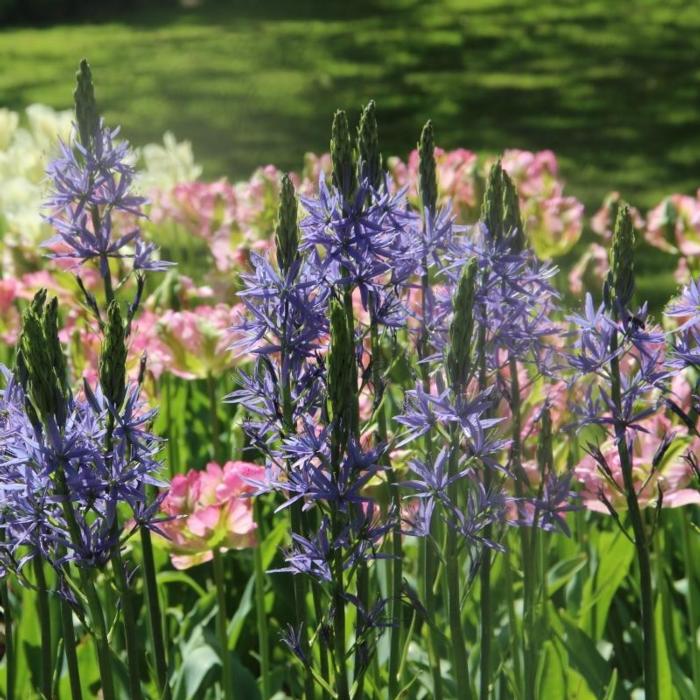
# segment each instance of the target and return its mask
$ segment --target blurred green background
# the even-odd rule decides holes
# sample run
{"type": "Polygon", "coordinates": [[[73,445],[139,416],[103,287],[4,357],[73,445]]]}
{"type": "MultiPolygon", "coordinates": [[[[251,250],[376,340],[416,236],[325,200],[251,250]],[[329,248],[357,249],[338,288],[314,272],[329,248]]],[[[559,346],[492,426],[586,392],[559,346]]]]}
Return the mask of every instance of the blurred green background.
{"type": "MultiPolygon", "coordinates": [[[[383,153],[404,155],[414,146],[421,125],[429,116],[434,120],[439,144],[447,148],[461,146],[482,152],[497,152],[507,147],[555,150],[570,193],[582,199],[590,217],[608,190],[617,189],[636,206],[648,208],[673,191],[693,193],[700,183],[700,2],[681,0],[560,0],[551,3],[532,0],[208,0],[178,2],[131,2],[119,9],[79,0],[0,0],[6,18],[0,36],[0,104],[17,110],[35,101],[69,108],[76,64],[85,55],[93,65],[98,98],[110,124],[122,124],[124,134],[137,145],[158,140],[166,129],[191,142],[207,178],[247,176],[257,165],[272,163],[284,168],[300,168],[304,151],[326,150],[332,112],[340,105],[356,113],[371,96],[378,101],[383,153]]],[[[662,253],[648,251],[641,262],[651,274],[674,265],[662,253]]]]}

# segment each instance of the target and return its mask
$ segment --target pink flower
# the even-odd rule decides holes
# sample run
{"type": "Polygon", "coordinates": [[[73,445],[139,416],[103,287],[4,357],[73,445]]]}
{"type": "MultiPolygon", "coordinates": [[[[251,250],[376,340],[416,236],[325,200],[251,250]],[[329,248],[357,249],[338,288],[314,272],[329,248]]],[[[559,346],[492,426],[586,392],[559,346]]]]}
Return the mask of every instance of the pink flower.
{"type": "Polygon", "coordinates": [[[234,353],[229,349],[235,338],[231,330],[239,318],[242,309],[241,305],[229,306],[225,304],[217,304],[213,306],[199,306],[192,310],[173,311],[169,310],[161,314],[155,329],[159,340],[167,350],[169,357],[167,369],[177,376],[186,379],[204,378],[210,374],[218,376],[231,367],[234,361],[234,353]]]}
{"type": "Polygon", "coordinates": [[[597,243],[591,243],[589,247],[583,254],[576,264],[572,268],[569,274],[569,286],[572,292],[577,295],[582,295],[585,289],[600,288],[602,285],[609,268],[608,261],[608,254],[606,248],[597,243]]]}
{"type": "Polygon", "coordinates": [[[330,154],[326,153],[319,155],[309,152],[304,155],[304,165],[302,173],[302,179],[300,183],[294,182],[300,194],[307,196],[311,196],[318,192],[318,181],[322,172],[326,178],[330,178],[332,171],[332,164],[330,154]]]}
{"type": "Polygon", "coordinates": [[[502,167],[512,179],[522,199],[536,198],[547,198],[561,196],[563,185],[558,178],[558,165],[555,154],[550,150],[533,152],[516,149],[505,150],[501,159],[502,167]]]}
{"type": "MultiPolygon", "coordinates": [[[[473,221],[480,204],[478,183],[479,177],[477,166],[478,160],[476,153],[465,149],[458,149],[451,151],[435,148],[436,168],[438,187],[439,204],[443,205],[450,201],[463,221],[473,221]]],[[[406,163],[398,158],[389,158],[387,165],[397,188],[408,186],[408,196],[414,203],[418,204],[419,152],[415,149],[410,152],[406,163]]]]}
{"type": "Polygon", "coordinates": [[[129,343],[130,355],[139,358],[145,353],[147,357],[147,370],[157,379],[174,364],[173,354],[168,346],[163,342],[158,333],[158,326],[162,316],[147,309],[143,309],[134,321],[129,343]]]}
{"type": "Polygon", "coordinates": [[[649,212],[647,219],[647,230],[645,236],[649,243],[667,252],[676,253],[680,252],[683,256],[695,256],[700,254],[700,189],[695,197],[678,194],[671,195],[649,212]]]}
{"type": "MultiPolygon", "coordinates": [[[[700,504],[700,493],[697,489],[686,488],[692,477],[692,469],[681,457],[690,440],[677,436],[659,466],[652,472],[652,461],[663,436],[671,430],[671,422],[666,416],[659,414],[644,421],[644,428],[650,432],[637,432],[633,445],[633,478],[641,507],[655,506],[662,492],[662,507],[678,507],[690,504],[700,504]]],[[[608,514],[608,510],[600,497],[601,492],[617,511],[625,510],[627,506],[618,451],[613,441],[609,440],[600,447],[618,488],[614,488],[602,474],[594,458],[587,454],[575,468],[575,475],[583,487],[583,504],[590,510],[608,514]]]]}
{"type": "MultiPolygon", "coordinates": [[[[615,223],[614,219],[617,208],[622,201],[619,191],[614,191],[606,195],[602,206],[591,219],[591,226],[592,230],[606,241],[610,241],[615,223]]],[[[641,232],[645,227],[644,221],[639,212],[635,207],[630,207],[630,212],[634,227],[641,232]]]]}
{"type": "Polygon", "coordinates": [[[526,233],[539,257],[546,259],[563,255],[570,251],[579,239],[582,231],[584,209],[583,204],[574,197],[556,195],[545,199],[531,198],[521,203],[521,212],[526,233]]]}
{"type": "Polygon", "coordinates": [[[253,515],[251,494],[253,489],[248,480],[263,480],[265,472],[264,467],[240,461],[228,461],[223,467],[213,462],[208,464],[205,471],[191,470],[185,474],[175,475],[161,506],[162,512],[170,517],[159,528],[164,536],[158,541],[170,550],[173,566],[178,569],[185,569],[212,559],[214,549],[242,549],[257,546],[256,525],[253,515]]]}
{"type": "Polygon", "coordinates": [[[193,234],[205,240],[209,240],[221,231],[230,230],[236,220],[237,208],[237,199],[234,187],[225,178],[211,183],[197,182],[184,182],[176,184],[171,191],[156,199],[151,212],[152,221],[157,224],[169,219],[175,220],[193,234]]]}

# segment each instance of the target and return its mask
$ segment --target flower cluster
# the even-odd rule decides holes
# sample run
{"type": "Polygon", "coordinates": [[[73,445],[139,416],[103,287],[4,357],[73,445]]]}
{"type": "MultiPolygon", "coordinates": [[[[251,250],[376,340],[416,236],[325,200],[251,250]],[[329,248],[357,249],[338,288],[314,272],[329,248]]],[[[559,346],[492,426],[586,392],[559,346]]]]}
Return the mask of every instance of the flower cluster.
{"type": "MultiPolygon", "coordinates": [[[[77,266],[92,261],[96,262],[105,284],[106,297],[111,301],[112,293],[112,273],[109,259],[131,259],[131,272],[166,269],[172,264],[155,259],[155,245],[145,240],[138,225],[138,219],[144,215],[141,208],[146,201],[133,193],[135,170],[127,141],[115,141],[120,129],[108,130],[97,113],[90,70],[86,62],[81,62],[76,93],[76,121],[71,142],[61,144],[60,155],[49,164],[47,172],[52,184],[51,195],[47,203],[49,214],[46,221],[56,230],[56,235],[45,243],[56,260],[77,261],[77,266]],[[113,215],[120,215],[136,222],[128,231],[117,233],[113,215]]],[[[137,291],[136,306],[140,295],[137,291]]]]}
{"type": "Polygon", "coordinates": [[[4,371],[6,385],[2,395],[3,410],[2,445],[2,488],[14,496],[3,501],[4,540],[3,544],[4,566],[18,571],[30,557],[39,556],[58,568],[67,561],[74,561],[81,566],[103,566],[125,536],[121,511],[123,503],[137,524],[152,526],[158,505],[148,495],[148,486],[158,486],[160,440],[148,431],[155,412],[144,407],[137,386],[122,389],[118,397],[107,397],[101,387],[94,389],[86,382],[83,397],[74,397],[68,388],[61,348],[56,331],[56,298],[48,304],[45,293],[39,293],[25,315],[17,372],[4,371]],[[46,367],[53,367],[47,377],[46,367]]]}
{"type": "MultiPolygon", "coordinates": [[[[513,149],[504,152],[501,159],[502,167],[512,179],[519,197],[524,231],[537,254],[546,260],[563,255],[570,251],[580,238],[583,225],[583,205],[575,198],[564,194],[564,186],[559,174],[556,156],[550,151],[533,152],[513,149]]],[[[436,149],[435,156],[438,191],[437,204],[442,207],[450,202],[460,223],[473,223],[480,217],[480,205],[493,161],[480,161],[473,152],[462,149],[451,151],[436,149]]],[[[418,195],[419,169],[420,159],[418,150],[409,153],[408,163],[404,163],[398,158],[389,159],[390,171],[397,187],[408,187],[409,196],[415,201],[418,195]]]]}

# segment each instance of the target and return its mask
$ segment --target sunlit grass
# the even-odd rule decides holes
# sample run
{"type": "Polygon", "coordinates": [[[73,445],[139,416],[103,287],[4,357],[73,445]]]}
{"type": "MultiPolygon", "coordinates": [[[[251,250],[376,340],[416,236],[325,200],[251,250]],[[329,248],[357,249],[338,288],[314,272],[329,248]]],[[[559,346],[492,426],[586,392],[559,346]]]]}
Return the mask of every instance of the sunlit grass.
{"type": "MultiPolygon", "coordinates": [[[[68,80],[80,57],[88,56],[97,78],[99,99],[109,122],[122,124],[124,133],[136,144],[157,140],[166,129],[191,141],[207,177],[244,177],[260,164],[271,162],[285,168],[298,168],[305,150],[326,150],[331,114],[338,105],[355,111],[371,96],[378,101],[384,153],[404,153],[413,146],[423,120],[433,118],[440,145],[495,152],[507,147],[555,149],[570,189],[593,212],[609,189],[617,189],[634,204],[646,208],[671,191],[693,192],[700,182],[700,120],[697,60],[700,50],[700,4],[643,0],[534,3],[527,0],[361,1],[354,4],[241,0],[228,3],[205,2],[193,10],[162,7],[144,8],[118,20],[39,29],[12,29],[0,32],[0,104],[17,109],[36,101],[67,108],[68,80]]],[[[654,265],[667,265],[666,259],[654,259],[654,265]]]]}

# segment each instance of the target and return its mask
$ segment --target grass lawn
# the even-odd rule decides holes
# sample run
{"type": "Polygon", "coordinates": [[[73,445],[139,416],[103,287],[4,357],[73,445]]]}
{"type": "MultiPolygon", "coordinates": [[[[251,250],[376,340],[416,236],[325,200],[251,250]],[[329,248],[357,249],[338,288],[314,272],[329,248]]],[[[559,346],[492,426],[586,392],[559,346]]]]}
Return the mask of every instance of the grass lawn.
{"type": "MultiPolygon", "coordinates": [[[[378,101],[383,152],[403,154],[413,145],[425,118],[433,117],[440,145],[495,152],[507,147],[556,150],[571,193],[583,200],[591,214],[609,189],[618,189],[633,203],[646,208],[671,191],[693,192],[700,183],[700,3],[683,0],[441,0],[234,0],[218,3],[205,0],[197,8],[151,5],[118,18],[94,18],[79,24],[38,29],[12,28],[0,32],[0,104],[18,109],[34,101],[69,107],[73,73],[80,57],[87,56],[93,65],[99,100],[110,123],[122,123],[124,134],[136,144],[157,140],[166,129],[191,142],[208,178],[246,176],[257,165],[269,162],[288,168],[298,168],[304,151],[326,149],[332,111],[340,105],[356,111],[371,96],[378,101]]],[[[669,266],[659,253],[643,255],[642,265],[656,271],[669,266]]]]}

